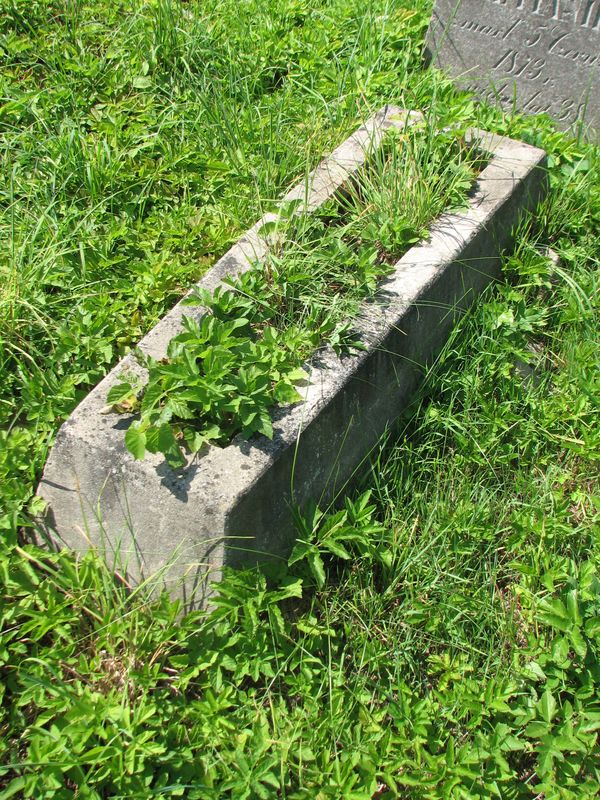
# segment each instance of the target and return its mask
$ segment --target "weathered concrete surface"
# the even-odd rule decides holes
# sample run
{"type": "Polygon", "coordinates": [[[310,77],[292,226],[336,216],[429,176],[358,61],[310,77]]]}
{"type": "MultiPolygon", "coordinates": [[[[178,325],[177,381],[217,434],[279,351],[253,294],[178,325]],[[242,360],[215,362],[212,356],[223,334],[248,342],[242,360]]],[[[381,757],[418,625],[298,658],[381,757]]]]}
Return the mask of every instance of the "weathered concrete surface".
{"type": "Polygon", "coordinates": [[[436,65],[449,72],[462,88],[470,88],[493,104],[498,101],[508,111],[515,107],[526,113],[549,113],[563,129],[582,123],[595,138],[600,132],[600,0],[436,0],[428,38],[428,46],[436,65]]]}
{"type": "MultiPolygon", "coordinates": [[[[96,387],[61,428],[38,490],[50,505],[46,525],[55,543],[82,551],[91,545],[101,548],[112,565],[119,551],[118,567],[136,580],[158,573],[172,593],[183,597],[185,603],[200,602],[209,576],[214,581],[223,565],[239,565],[268,555],[286,557],[295,539],[290,504],[331,498],[349,478],[385,429],[409,403],[427,362],[441,349],[456,316],[499,271],[499,252],[513,244],[513,228],[524,211],[533,209],[545,189],[544,153],[538,149],[500,137],[484,135],[481,146],[493,156],[482,174],[466,211],[442,215],[432,229],[430,240],[411,249],[399,262],[374,302],[365,305],[356,326],[367,348],[357,356],[339,358],[328,348],[311,361],[304,403],[275,411],[273,441],[258,436],[248,442],[239,438],[226,448],[212,447],[180,472],[172,471],[158,455],[136,462],[124,448],[124,433],[131,420],[117,414],[100,414],[108,391],[124,370],[141,372],[132,357],[128,357],[96,387]]],[[[386,126],[407,124],[398,109],[386,109],[371,120],[317,169],[308,185],[286,195],[305,197],[311,208],[326,200],[363,161],[367,142],[378,142],[386,126]]],[[[213,289],[224,276],[248,269],[250,259],[263,255],[265,244],[257,233],[261,220],[199,283],[213,289]]],[[[184,309],[177,307],[140,343],[144,351],[163,356],[169,338],[177,332],[184,309]]],[[[185,314],[203,314],[202,309],[187,308],[185,314]]]]}

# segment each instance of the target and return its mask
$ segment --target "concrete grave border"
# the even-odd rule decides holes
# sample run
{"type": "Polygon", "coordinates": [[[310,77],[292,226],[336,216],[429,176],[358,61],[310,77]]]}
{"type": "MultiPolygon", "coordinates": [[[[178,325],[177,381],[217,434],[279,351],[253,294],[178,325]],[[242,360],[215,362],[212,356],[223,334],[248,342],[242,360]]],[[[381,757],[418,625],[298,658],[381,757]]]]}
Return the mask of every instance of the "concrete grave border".
{"type": "MultiPolygon", "coordinates": [[[[355,326],[366,348],[358,354],[340,358],[328,347],[309,362],[304,401],[295,406],[274,409],[274,440],[256,436],[248,442],[238,437],[226,448],[211,447],[180,472],[169,469],[160,454],[136,462],[124,447],[124,433],[132,418],[103,411],[109,389],[126,373],[145,374],[132,354],[123,359],[81,403],[59,431],[37,491],[49,504],[42,526],[54,545],[81,551],[96,546],[114,567],[126,571],[134,582],[154,575],[188,606],[200,603],[207,590],[207,577],[216,580],[223,565],[239,566],[265,556],[286,557],[295,538],[291,507],[313,499],[327,502],[342,488],[385,430],[411,401],[426,366],[444,344],[456,318],[500,271],[500,253],[514,245],[514,230],[523,213],[533,211],[546,190],[545,152],[526,144],[477,130],[470,134],[490,160],[478,178],[465,211],[444,213],[431,227],[429,239],[410,249],[399,261],[373,301],[363,304],[355,326]]],[[[313,211],[350,180],[390,127],[405,128],[421,116],[386,105],[285,196],[284,201],[300,199],[313,211]]],[[[258,232],[274,215],[264,215],[197,284],[212,291],[226,277],[242,273],[265,255],[267,244],[258,232]]],[[[179,304],[144,337],[139,348],[157,358],[164,356],[169,339],[179,331],[183,314],[200,318],[205,310],[179,304]]]]}

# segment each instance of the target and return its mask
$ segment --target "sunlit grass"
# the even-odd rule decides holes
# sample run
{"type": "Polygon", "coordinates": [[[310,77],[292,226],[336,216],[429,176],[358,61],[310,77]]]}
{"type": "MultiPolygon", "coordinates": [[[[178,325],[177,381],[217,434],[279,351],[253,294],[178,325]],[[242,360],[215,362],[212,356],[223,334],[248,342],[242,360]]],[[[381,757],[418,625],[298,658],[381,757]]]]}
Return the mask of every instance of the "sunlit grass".
{"type": "MultiPolygon", "coordinates": [[[[0,798],[319,798],[561,798],[598,796],[599,513],[598,470],[598,279],[600,204],[598,151],[554,132],[548,120],[511,117],[478,106],[418,61],[428,4],[378,1],[360,9],[346,2],[140,3],[125,11],[116,3],[1,1],[0,228],[5,245],[0,256],[0,528],[4,542],[0,548],[0,798]],[[62,418],[241,232],[373,110],[387,102],[427,110],[438,123],[478,124],[547,148],[552,194],[520,234],[517,252],[505,260],[504,280],[488,290],[472,313],[461,320],[412,407],[366,463],[357,488],[320,514],[305,508],[292,566],[226,576],[211,610],[180,618],[178,605],[159,593],[155,575],[135,590],[91,553],[80,561],[25,543],[36,503],[31,497],[49,446],[62,418]]],[[[406,196],[400,181],[385,195],[376,181],[363,208],[378,240],[406,196]]],[[[414,180],[433,164],[425,157],[414,161],[414,180]]]]}

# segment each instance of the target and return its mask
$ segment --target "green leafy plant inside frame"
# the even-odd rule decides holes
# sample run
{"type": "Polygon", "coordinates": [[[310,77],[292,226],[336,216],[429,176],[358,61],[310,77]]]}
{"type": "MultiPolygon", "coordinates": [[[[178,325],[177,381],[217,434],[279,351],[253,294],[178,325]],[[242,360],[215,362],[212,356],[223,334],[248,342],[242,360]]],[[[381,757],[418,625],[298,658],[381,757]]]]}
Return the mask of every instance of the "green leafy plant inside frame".
{"type": "Polygon", "coordinates": [[[208,312],[200,321],[184,316],[183,331],[171,340],[165,359],[138,356],[149,375],[143,388],[125,380],[111,389],[107,401],[119,410],[140,413],[125,435],[126,446],[135,458],[142,459],[146,452],[162,453],[173,468],[183,467],[189,453],[196,453],[208,442],[225,445],[238,433],[247,439],[256,433],[272,438],[273,432],[269,408],[302,400],[296,386],[308,377],[301,365],[320,347],[330,345],[340,354],[362,347],[351,326],[361,301],[375,295],[378,285],[403,253],[427,235],[427,226],[442,210],[464,203],[482,161],[477,149],[467,146],[461,132],[436,132],[424,128],[389,131],[383,146],[371,158],[350,187],[310,214],[298,213],[294,205],[280,210],[279,221],[264,225],[261,234],[273,240],[265,260],[211,293],[200,288],[185,302],[204,306],[208,312]]]}

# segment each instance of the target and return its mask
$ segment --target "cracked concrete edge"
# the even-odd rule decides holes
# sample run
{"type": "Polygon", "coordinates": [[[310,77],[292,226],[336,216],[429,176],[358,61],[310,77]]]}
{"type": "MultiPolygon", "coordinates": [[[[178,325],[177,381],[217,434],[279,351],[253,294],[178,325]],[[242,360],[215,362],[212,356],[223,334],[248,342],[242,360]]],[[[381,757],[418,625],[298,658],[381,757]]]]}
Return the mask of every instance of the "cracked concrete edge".
{"type": "MultiPolygon", "coordinates": [[[[429,239],[412,248],[397,263],[394,272],[382,286],[376,301],[364,305],[356,326],[366,345],[364,353],[340,359],[328,348],[310,362],[310,377],[302,404],[275,410],[273,441],[258,437],[246,443],[239,438],[226,448],[211,447],[206,454],[193,460],[182,474],[171,471],[157,455],[136,463],[124,447],[124,432],[130,419],[99,414],[108,390],[124,369],[139,370],[132,356],[127,357],[86,398],[60,430],[38,490],[50,505],[45,527],[53,543],[82,550],[94,545],[137,581],[152,576],[189,602],[205,593],[208,575],[217,579],[223,564],[239,565],[262,557],[285,557],[295,539],[290,506],[313,498],[328,501],[346,482],[388,425],[401,413],[415,391],[424,365],[443,345],[455,317],[498,272],[500,251],[511,246],[514,227],[523,211],[532,211],[545,190],[544,152],[534,147],[480,131],[469,133],[491,157],[464,211],[444,213],[431,227],[429,239]]],[[[326,200],[364,163],[365,151],[378,144],[386,127],[405,124],[412,118],[396,107],[386,107],[341,145],[311,175],[312,196],[305,180],[285,195],[284,200],[302,199],[311,210],[326,200]]],[[[226,276],[246,269],[266,251],[258,230],[268,218],[264,217],[198,283],[212,289],[226,276]]],[[[176,306],[140,344],[145,351],[159,357],[181,323],[183,308],[176,306]]]]}

